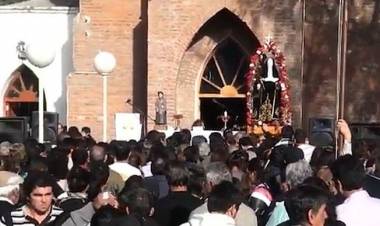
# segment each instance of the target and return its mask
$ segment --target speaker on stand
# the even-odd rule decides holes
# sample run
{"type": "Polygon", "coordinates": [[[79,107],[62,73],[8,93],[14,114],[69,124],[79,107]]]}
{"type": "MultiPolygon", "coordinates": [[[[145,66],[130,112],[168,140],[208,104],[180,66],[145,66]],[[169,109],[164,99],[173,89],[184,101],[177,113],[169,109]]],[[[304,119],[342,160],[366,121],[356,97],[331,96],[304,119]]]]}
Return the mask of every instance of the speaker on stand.
{"type": "MultiPolygon", "coordinates": [[[[44,112],[43,118],[44,120],[44,142],[51,144],[56,144],[58,133],[58,122],[59,120],[58,113],[52,112],[44,112]]],[[[39,112],[37,111],[33,111],[32,116],[32,127],[31,125],[32,131],[32,136],[34,139],[38,139],[39,135],[39,112]]]]}
{"type": "Polygon", "coordinates": [[[7,141],[11,143],[23,143],[28,136],[28,117],[0,117],[0,142],[7,141]]]}
{"type": "Polygon", "coordinates": [[[335,146],[335,119],[331,118],[310,118],[309,121],[309,140],[310,144],[317,146],[335,146]]]}

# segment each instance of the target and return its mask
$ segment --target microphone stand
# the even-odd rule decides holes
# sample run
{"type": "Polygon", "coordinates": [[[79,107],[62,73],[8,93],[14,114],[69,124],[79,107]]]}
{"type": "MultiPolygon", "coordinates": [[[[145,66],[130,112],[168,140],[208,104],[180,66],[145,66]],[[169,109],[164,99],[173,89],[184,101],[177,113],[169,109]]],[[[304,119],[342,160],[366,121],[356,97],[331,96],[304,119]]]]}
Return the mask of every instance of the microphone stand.
{"type": "Polygon", "coordinates": [[[132,107],[132,110],[134,110],[138,112],[142,118],[143,119],[142,121],[142,125],[143,129],[142,134],[144,136],[142,136],[144,139],[147,133],[147,128],[146,119],[148,119],[154,122],[155,124],[156,122],[155,118],[154,120],[150,115],[143,113],[145,112],[138,107],[133,105],[134,104],[130,101],[126,101],[126,103],[132,107]]]}

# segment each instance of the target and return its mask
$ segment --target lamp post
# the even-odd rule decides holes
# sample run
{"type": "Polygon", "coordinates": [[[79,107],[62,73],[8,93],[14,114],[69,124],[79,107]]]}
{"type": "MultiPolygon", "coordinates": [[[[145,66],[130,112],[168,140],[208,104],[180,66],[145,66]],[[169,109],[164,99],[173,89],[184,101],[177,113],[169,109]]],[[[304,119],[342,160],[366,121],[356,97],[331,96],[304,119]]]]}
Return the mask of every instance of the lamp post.
{"type": "Polygon", "coordinates": [[[107,78],[109,74],[113,71],[116,65],[116,60],[113,54],[108,52],[102,51],[100,51],[96,56],[94,60],[94,62],[95,70],[102,76],[103,84],[103,142],[107,142],[107,129],[108,121],[107,102],[107,78]]]}
{"type": "MultiPolygon", "coordinates": [[[[39,68],[45,68],[53,62],[55,58],[55,50],[46,46],[46,43],[31,43],[30,45],[26,45],[25,49],[26,57],[31,64],[39,68]]],[[[39,135],[38,140],[40,143],[44,143],[44,123],[43,114],[44,110],[43,93],[43,81],[44,77],[40,72],[38,78],[38,97],[39,105],[38,103],[39,120],[38,118],[39,124],[39,135]]]]}

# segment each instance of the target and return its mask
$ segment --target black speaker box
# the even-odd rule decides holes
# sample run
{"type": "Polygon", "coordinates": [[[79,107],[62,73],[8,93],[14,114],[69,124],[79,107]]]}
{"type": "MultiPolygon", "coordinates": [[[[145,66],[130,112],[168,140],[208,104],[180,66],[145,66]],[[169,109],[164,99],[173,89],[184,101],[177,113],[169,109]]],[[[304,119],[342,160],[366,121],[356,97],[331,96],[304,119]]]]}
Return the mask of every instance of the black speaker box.
{"type": "Polygon", "coordinates": [[[310,118],[309,121],[309,140],[310,144],[317,146],[334,146],[335,144],[335,119],[331,118],[310,118]]]}
{"type": "Polygon", "coordinates": [[[353,123],[349,125],[351,130],[352,135],[352,139],[353,151],[356,152],[363,149],[372,149],[375,147],[380,147],[380,123],[353,123]],[[363,147],[363,145],[365,145],[368,147],[363,147]]]}
{"type": "MultiPolygon", "coordinates": [[[[58,133],[58,122],[59,120],[58,113],[52,112],[44,112],[44,142],[52,144],[56,144],[57,137],[58,133]]],[[[38,140],[39,134],[39,112],[37,111],[33,111],[32,116],[32,136],[33,138],[38,140]]]]}
{"type": "Polygon", "coordinates": [[[26,117],[0,117],[0,142],[7,141],[11,143],[22,143],[28,136],[28,118],[26,117]]]}

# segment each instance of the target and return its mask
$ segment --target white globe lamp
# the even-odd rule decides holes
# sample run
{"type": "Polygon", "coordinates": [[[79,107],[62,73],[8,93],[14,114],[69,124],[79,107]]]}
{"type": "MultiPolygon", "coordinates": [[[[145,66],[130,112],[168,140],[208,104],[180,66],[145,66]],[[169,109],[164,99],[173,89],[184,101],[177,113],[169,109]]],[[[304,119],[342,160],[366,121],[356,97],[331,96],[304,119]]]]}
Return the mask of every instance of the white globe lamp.
{"type": "Polygon", "coordinates": [[[105,51],[100,51],[96,56],[94,60],[94,63],[95,69],[99,74],[103,75],[107,75],[113,71],[116,65],[116,60],[113,54],[105,51]]]}
{"type": "Polygon", "coordinates": [[[42,43],[32,43],[26,46],[26,54],[27,58],[31,64],[39,68],[43,68],[48,66],[49,65],[54,61],[56,53],[55,52],[54,48],[52,48],[42,43]]]}
{"type": "MultiPolygon", "coordinates": [[[[29,62],[36,67],[40,68],[44,68],[50,65],[54,61],[56,53],[54,48],[51,47],[47,42],[43,42],[39,41],[40,42],[33,42],[29,44],[25,47],[25,51],[26,57],[29,62]]],[[[44,128],[43,111],[44,107],[43,102],[43,76],[41,73],[38,77],[38,86],[39,84],[38,93],[38,98],[39,104],[38,102],[39,122],[39,137],[38,139],[40,143],[44,143],[44,128]]]]}
{"type": "Polygon", "coordinates": [[[107,128],[108,122],[107,101],[107,78],[109,74],[113,71],[116,65],[116,60],[113,54],[105,51],[101,51],[95,56],[94,61],[94,66],[96,71],[101,75],[102,75],[103,85],[103,141],[107,143],[107,128]]]}

